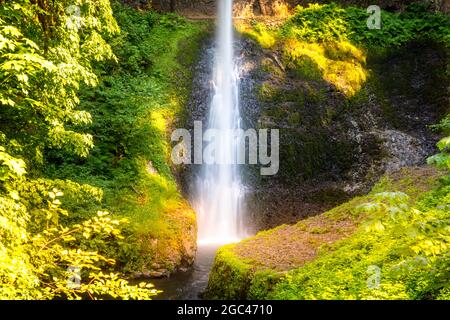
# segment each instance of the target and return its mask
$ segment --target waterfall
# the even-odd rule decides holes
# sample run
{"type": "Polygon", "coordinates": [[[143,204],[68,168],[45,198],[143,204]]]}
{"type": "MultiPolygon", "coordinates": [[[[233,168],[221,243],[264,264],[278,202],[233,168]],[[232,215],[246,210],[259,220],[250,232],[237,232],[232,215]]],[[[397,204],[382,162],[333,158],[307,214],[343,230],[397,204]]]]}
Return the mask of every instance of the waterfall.
{"type": "Polygon", "coordinates": [[[240,127],[238,68],[234,58],[233,41],[233,0],[218,0],[218,26],[216,38],[215,59],[213,77],[213,98],[210,105],[207,127],[209,129],[216,129],[220,136],[213,155],[214,164],[207,164],[203,163],[197,183],[197,197],[195,205],[198,216],[199,233],[198,238],[198,243],[228,243],[237,241],[242,238],[242,204],[243,190],[238,166],[235,161],[229,161],[236,159],[238,151],[238,138],[228,133],[240,127]]]}

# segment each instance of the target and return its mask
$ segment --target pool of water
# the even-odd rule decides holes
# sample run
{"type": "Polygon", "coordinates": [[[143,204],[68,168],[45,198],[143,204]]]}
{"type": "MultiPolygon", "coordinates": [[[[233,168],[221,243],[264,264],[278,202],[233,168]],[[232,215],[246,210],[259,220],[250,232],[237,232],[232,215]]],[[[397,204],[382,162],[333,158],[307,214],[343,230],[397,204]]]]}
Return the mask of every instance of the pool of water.
{"type": "Polygon", "coordinates": [[[192,267],[187,272],[178,272],[172,275],[168,278],[150,280],[158,290],[164,291],[154,298],[156,300],[197,300],[201,299],[200,295],[206,288],[208,281],[208,277],[214,260],[215,254],[219,246],[217,245],[199,245],[195,261],[192,267]]]}

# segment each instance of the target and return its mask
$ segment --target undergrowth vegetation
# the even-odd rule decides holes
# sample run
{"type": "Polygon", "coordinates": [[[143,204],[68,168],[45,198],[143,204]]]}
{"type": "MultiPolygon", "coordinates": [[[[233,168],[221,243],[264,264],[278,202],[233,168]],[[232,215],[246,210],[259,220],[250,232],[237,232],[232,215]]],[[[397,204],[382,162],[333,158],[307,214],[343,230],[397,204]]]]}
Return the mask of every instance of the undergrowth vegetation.
{"type": "MultiPolygon", "coordinates": [[[[121,29],[121,34],[110,42],[119,63],[106,62],[94,68],[101,80],[96,89],[83,88],[81,94],[81,107],[91,113],[93,121],[86,129],[94,138],[94,147],[86,159],[68,157],[65,153],[54,151],[48,153],[46,173],[51,176],[68,179],[100,188],[103,192],[102,206],[119,217],[127,217],[130,222],[127,232],[128,237],[114,253],[122,269],[128,272],[154,269],[153,265],[171,271],[194,251],[196,233],[195,216],[189,205],[180,194],[169,165],[170,156],[167,132],[176,120],[181,121],[183,117],[183,104],[188,96],[191,77],[191,67],[206,31],[205,24],[187,22],[184,18],[170,14],[163,15],[152,11],[140,12],[116,2],[113,7],[115,17],[121,29]]],[[[78,204],[72,209],[77,213],[76,219],[85,214],[86,210],[77,210],[78,204]]]]}
{"type": "Polygon", "coordinates": [[[98,84],[98,78],[93,69],[93,64],[108,60],[115,61],[113,50],[107,41],[120,32],[112,13],[109,1],[79,1],[83,15],[75,18],[65,10],[70,3],[66,1],[33,3],[19,0],[0,4],[0,105],[0,299],[62,299],[102,298],[147,299],[158,293],[150,284],[132,286],[119,274],[111,271],[117,261],[102,248],[108,248],[124,239],[121,230],[127,220],[113,218],[98,206],[103,194],[100,189],[68,181],[47,179],[42,172],[48,163],[46,158],[51,149],[66,153],[66,157],[86,158],[94,145],[94,137],[80,128],[92,122],[91,114],[79,108],[79,86],[93,87],[98,84]],[[74,207],[85,201],[93,203],[81,209],[83,216],[76,221],[70,220],[74,213],[64,204],[65,199],[69,206],[74,207]],[[67,198],[62,200],[65,191],[67,198]]]}
{"type": "Polygon", "coordinates": [[[387,174],[373,189],[369,195],[355,198],[318,217],[308,218],[293,226],[282,226],[275,229],[262,232],[240,243],[223,247],[218,252],[208,286],[210,297],[230,299],[332,299],[449,299],[450,258],[449,253],[450,232],[449,209],[450,182],[448,173],[434,174],[428,169],[407,169],[393,178],[387,174]],[[331,236],[343,232],[329,227],[317,227],[316,220],[332,219],[333,225],[353,223],[356,228],[350,235],[344,232],[336,242],[331,236]],[[297,266],[287,266],[282,262],[284,257],[292,258],[298,256],[297,266]],[[316,248],[309,257],[304,258],[304,251],[309,251],[310,245],[316,248]],[[317,234],[329,235],[321,240],[317,234]],[[275,250],[272,255],[269,242],[275,250]],[[278,246],[288,248],[282,251],[278,246]]]}
{"type": "Polygon", "coordinates": [[[350,7],[342,8],[335,4],[323,5],[313,4],[306,8],[298,7],[295,13],[281,29],[280,32],[283,37],[291,37],[310,42],[325,42],[335,40],[348,40],[353,43],[367,47],[382,47],[401,46],[413,40],[433,40],[445,43],[450,43],[450,18],[445,14],[430,12],[427,3],[414,3],[406,7],[405,11],[400,13],[392,13],[385,11],[381,11],[381,25],[379,29],[370,29],[366,26],[370,15],[365,8],[350,7]]]}
{"type": "Polygon", "coordinates": [[[450,238],[449,203],[450,187],[449,178],[447,175],[441,182],[439,188],[428,193],[411,206],[408,195],[402,192],[383,192],[373,194],[372,201],[358,206],[358,211],[366,213],[367,217],[358,231],[350,238],[337,243],[330,248],[324,249],[316,260],[297,270],[290,271],[267,297],[281,299],[450,299],[450,265],[449,246],[450,238]]]}
{"type": "Polygon", "coordinates": [[[151,11],[141,12],[116,2],[82,0],[75,8],[70,1],[42,2],[16,1],[0,2],[0,105],[0,299],[97,299],[102,298],[147,299],[158,293],[149,283],[131,287],[125,279],[124,272],[150,269],[152,263],[161,262],[160,268],[172,269],[195,252],[195,217],[190,207],[179,193],[167,161],[168,151],[166,132],[175,118],[181,116],[181,106],[189,91],[190,69],[206,27],[201,23],[191,23],[175,15],[162,15],[151,11]]]}

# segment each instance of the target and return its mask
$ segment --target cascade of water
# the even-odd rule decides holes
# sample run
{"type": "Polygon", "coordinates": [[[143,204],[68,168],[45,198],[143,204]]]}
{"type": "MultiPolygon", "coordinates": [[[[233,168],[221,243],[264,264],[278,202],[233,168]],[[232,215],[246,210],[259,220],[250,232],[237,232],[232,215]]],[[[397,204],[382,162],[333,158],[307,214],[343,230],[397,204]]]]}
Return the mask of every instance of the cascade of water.
{"type": "Polygon", "coordinates": [[[217,130],[220,136],[214,152],[214,164],[203,164],[197,183],[197,197],[195,206],[198,215],[199,233],[198,237],[199,243],[227,243],[234,242],[242,238],[242,206],[241,206],[243,191],[238,167],[235,161],[229,161],[237,158],[238,148],[238,139],[232,135],[227,133],[240,128],[239,93],[237,66],[234,58],[233,41],[233,0],[219,0],[218,16],[219,18],[216,39],[214,74],[214,95],[210,107],[207,128],[217,130]]]}

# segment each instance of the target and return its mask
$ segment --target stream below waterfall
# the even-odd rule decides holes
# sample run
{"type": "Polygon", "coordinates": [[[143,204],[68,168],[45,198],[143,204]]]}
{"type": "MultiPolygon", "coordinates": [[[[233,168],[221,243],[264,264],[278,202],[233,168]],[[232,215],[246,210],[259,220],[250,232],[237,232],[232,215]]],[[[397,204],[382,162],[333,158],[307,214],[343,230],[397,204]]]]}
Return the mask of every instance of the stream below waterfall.
{"type": "Polygon", "coordinates": [[[164,291],[153,298],[156,300],[196,300],[201,299],[200,295],[206,288],[208,281],[208,277],[214,260],[215,254],[219,246],[217,245],[199,245],[195,261],[193,265],[185,272],[180,271],[173,274],[169,278],[153,279],[150,282],[155,285],[156,289],[164,291]]]}

